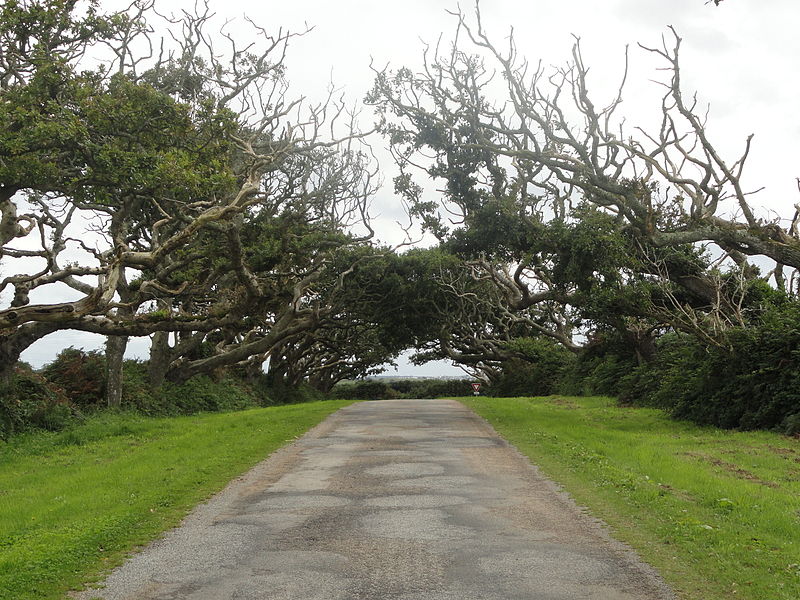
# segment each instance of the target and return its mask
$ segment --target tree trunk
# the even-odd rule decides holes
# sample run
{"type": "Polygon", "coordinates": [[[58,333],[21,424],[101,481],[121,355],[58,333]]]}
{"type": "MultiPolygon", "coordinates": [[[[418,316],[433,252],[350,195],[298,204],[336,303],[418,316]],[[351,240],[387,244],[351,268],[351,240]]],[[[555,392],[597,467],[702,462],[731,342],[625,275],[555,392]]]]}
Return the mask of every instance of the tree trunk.
{"type": "Polygon", "coordinates": [[[316,373],[309,378],[309,384],[315,389],[325,394],[329,394],[337,381],[333,376],[331,370],[324,370],[316,373]]]}
{"type": "Polygon", "coordinates": [[[16,359],[12,361],[6,358],[10,354],[9,350],[10,350],[8,342],[1,339],[0,337],[0,394],[8,394],[14,370],[16,359]]]}
{"type": "Polygon", "coordinates": [[[124,355],[128,342],[128,336],[109,336],[106,341],[106,397],[108,408],[117,408],[121,407],[123,386],[123,363],[124,355]]]}
{"type": "Polygon", "coordinates": [[[58,324],[48,323],[29,323],[17,328],[11,333],[7,335],[0,335],[0,381],[10,382],[13,370],[20,357],[21,353],[35,342],[59,329],[58,324]]]}
{"type": "MultiPolygon", "coordinates": [[[[25,233],[25,230],[20,226],[17,212],[17,208],[12,199],[17,190],[0,185],[0,246],[3,246],[15,238],[25,233]]],[[[3,256],[2,250],[0,247],[0,256],[3,256]]]]}
{"type": "Polygon", "coordinates": [[[638,330],[624,329],[623,333],[628,343],[632,345],[637,362],[639,366],[652,362],[657,358],[657,351],[654,334],[649,331],[645,332],[638,330]]]}
{"type": "Polygon", "coordinates": [[[171,352],[171,348],[169,344],[169,332],[155,332],[151,338],[151,345],[148,366],[148,380],[150,388],[154,391],[160,389],[163,384],[170,365],[171,352]]]}
{"type": "Polygon", "coordinates": [[[266,359],[265,355],[261,354],[253,357],[248,361],[244,368],[244,375],[247,381],[252,384],[257,381],[260,377],[264,375],[263,364],[266,359]]]}
{"type": "Polygon", "coordinates": [[[635,351],[638,365],[641,366],[645,364],[653,362],[656,358],[657,352],[655,341],[652,337],[642,338],[636,341],[635,351]]]}
{"type": "Polygon", "coordinates": [[[270,356],[268,367],[265,375],[265,379],[269,387],[287,385],[287,366],[283,358],[274,354],[270,356]]]}

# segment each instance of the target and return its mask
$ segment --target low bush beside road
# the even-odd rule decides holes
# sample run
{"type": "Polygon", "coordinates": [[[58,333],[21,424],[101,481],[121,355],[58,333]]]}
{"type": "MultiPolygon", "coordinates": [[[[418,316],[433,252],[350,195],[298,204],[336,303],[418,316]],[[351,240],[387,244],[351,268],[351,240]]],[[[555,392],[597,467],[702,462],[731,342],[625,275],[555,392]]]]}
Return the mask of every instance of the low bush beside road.
{"type": "Polygon", "coordinates": [[[463,396],[471,393],[471,381],[467,379],[408,378],[392,378],[370,379],[354,381],[342,381],[333,388],[331,395],[336,398],[343,398],[365,400],[405,399],[428,399],[452,396],[463,396]]]}
{"type": "Polygon", "coordinates": [[[188,415],[200,412],[218,412],[329,399],[325,395],[305,385],[289,386],[272,384],[264,373],[246,376],[234,369],[222,370],[212,376],[200,374],[182,383],[165,382],[155,390],[147,382],[147,362],[126,359],[123,365],[121,406],[109,408],[106,401],[105,357],[97,351],[87,351],[70,347],[62,350],[52,362],[37,371],[24,363],[18,363],[7,382],[0,381],[0,440],[6,440],[23,432],[41,429],[56,431],[76,425],[105,411],[134,412],[151,416],[169,416],[188,415]]]}

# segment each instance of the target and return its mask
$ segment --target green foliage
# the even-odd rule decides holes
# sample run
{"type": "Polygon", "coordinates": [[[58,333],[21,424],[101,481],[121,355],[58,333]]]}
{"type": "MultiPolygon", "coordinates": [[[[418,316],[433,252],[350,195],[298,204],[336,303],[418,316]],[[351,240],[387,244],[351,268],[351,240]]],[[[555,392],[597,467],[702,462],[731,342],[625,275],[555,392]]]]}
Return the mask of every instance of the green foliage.
{"type": "Polygon", "coordinates": [[[619,337],[609,336],[606,342],[590,345],[564,377],[561,392],[600,393],[617,396],[622,402],[663,408],[677,418],[724,428],[769,429],[795,433],[797,417],[800,412],[800,306],[794,302],[780,302],[763,306],[748,326],[731,328],[721,337],[719,345],[707,345],[689,334],[669,333],[658,339],[656,359],[639,365],[619,337]]]}
{"type": "Polygon", "coordinates": [[[676,349],[667,357],[669,368],[669,381],[676,387],[668,393],[664,384],[654,396],[664,403],[666,393],[672,394],[671,409],[676,417],[728,428],[780,428],[789,417],[800,412],[800,306],[792,302],[781,308],[772,308],[752,327],[732,329],[725,335],[725,347],[698,348],[697,342],[688,340],[684,348],[676,349]]]}
{"type": "Polygon", "coordinates": [[[55,359],[42,369],[42,375],[51,383],[64,390],[68,399],[75,405],[83,408],[102,405],[105,398],[105,357],[100,351],[86,351],[72,347],[68,347],[59,352],[55,359]]]}
{"type": "Polygon", "coordinates": [[[517,338],[508,344],[508,349],[523,357],[510,360],[504,363],[499,377],[486,388],[487,395],[500,397],[549,395],[558,392],[563,374],[574,362],[574,355],[564,347],[549,339],[537,338],[517,338]]]}
{"type": "Polygon", "coordinates": [[[367,381],[347,382],[342,382],[336,385],[332,391],[333,398],[346,398],[356,400],[374,400],[395,399],[400,397],[400,393],[395,390],[387,382],[376,380],[365,380],[367,381]]]}
{"type": "MultiPolygon", "coordinates": [[[[87,351],[70,347],[64,350],[38,373],[23,365],[15,369],[9,385],[0,393],[0,439],[33,429],[59,430],[75,425],[77,416],[103,410],[105,406],[105,358],[101,352],[87,351]]],[[[249,381],[233,369],[213,377],[202,375],[193,377],[183,383],[165,382],[160,389],[153,390],[148,383],[147,362],[126,359],[123,363],[123,390],[121,410],[152,416],[188,415],[204,412],[234,411],[252,407],[322,401],[328,396],[305,384],[296,386],[268,382],[265,374],[249,381]]]]}
{"type": "Polygon", "coordinates": [[[259,401],[259,396],[249,384],[232,374],[226,374],[216,378],[203,375],[193,377],[183,383],[165,382],[159,390],[151,389],[147,381],[147,362],[125,360],[123,367],[123,394],[122,409],[133,410],[148,415],[185,415],[203,412],[213,412],[239,410],[268,403],[259,401]]]}
{"type": "Polygon", "coordinates": [[[603,395],[618,396],[620,392],[620,383],[637,365],[632,348],[624,341],[619,333],[612,330],[596,334],[562,373],[562,377],[558,389],[559,393],[574,395],[603,395]]]}
{"type": "Polygon", "coordinates": [[[54,385],[39,374],[35,373],[28,367],[21,365],[14,369],[8,384],[0,384],[0,439],[6,439],[13,435],[34,428],[49,430],[59,430],[68,424],[78,412],[68,400],[64,390],[54,385]]]}
{"type": "Polygon", "coordinates": [[[240,410],[254,405],[253,398],[241,383],[226,377],[216,381],[206,375],[198,375],[181,384],[174,384],[166,381],[157,394],[160,409],[166,414],[189,414],[197,412],[211,412],[233,410],[240,410]]]}
{"type": "Polygon", "coordinates": [[[422,398],[426,399],[448,397],[462,397],[472,393],[471,384],[470,380],[462,379],[423,379],[414,381],[419,384],[414,386],[409,391],[405,393],[405,397],[410,398],[422,398]]]}
{"type": "Polygon", "coordinates": [[[581,206],[570,215],[572,221],[565,223],[556,221],[550,224],[548,230],[549,250],[554,262],[552,277],[555,284],[563,288],[574,288],[583,293],[595,292],[598,287],[612,287],[617,290],[622,281],[621,270],[636,266],[635,254],[631,250],[631,240],[620,232],[618,226],[611,215],[586,206],[581,206]]]}
{"type": "Polygon", "coordinates": [[[384,380],[347,381],[337,384],[332,391],[332,396],[336,398],[363,400],[403,399],[429,399],[447,397],[462,397],[472,393],[470,381],[465,379],[451,379],[417,378],[412,379],[400,378],[396,379],[388,378],[384,380]]]}
{"type": "Polygon", "coordinates": [[[486,197],[480,205],[474,208],[467,223],[451,232],[443,247],[457,256],[469,258],[488,256],[501,260],[520,260],[526,254],[530,254],[536,248],[543,248],[547,243],[546,237],[548,233],[547,227],[538,221],[521,217],[519,210],[509,198],[496,198],[486,197]]]}
{"type": "Polygon", "coordinates": [[[328,399],[327,395],[305,383],[297,385],[289,385],[282,381],[272,381],[263,373],[251,384],[253,396],[261,406],[270,406],[322,401],[328,399]]]}
{"type": "Polygon", "coordinates": [[[41,64],[26,85],[3,89],[0,107],[0,152],[4,157],[0,170],[0,178],[6,187],[41,192],[58,191],[74,200],[118,207],[123,199],[134,204],[131,197],[146,195],[184,201],[225,191],[233,182],[227,163],[229,148],[223,141],[235,122],[229,114],[213,114],[209,108],[194,114],[188,105],[178,103],[148,85],[136,83],[117,75],[104,83],[100,75],[87,72],[76,74],[66,64],[41,64]]]}
{"type": "Polygon", "coordinates": [[[781,424],[780,429],[787,435],[795,436],[796,437],[800,436],[800,412],[789,415],[785,418],[781,424]]]}

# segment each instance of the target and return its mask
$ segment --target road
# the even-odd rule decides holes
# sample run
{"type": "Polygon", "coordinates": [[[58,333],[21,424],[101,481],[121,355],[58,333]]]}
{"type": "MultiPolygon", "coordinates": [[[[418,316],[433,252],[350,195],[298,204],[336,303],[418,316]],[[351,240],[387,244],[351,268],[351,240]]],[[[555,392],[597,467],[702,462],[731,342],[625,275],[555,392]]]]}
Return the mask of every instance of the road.
{"type": "Polygon", "coordinates": [[[298,441],[269,458],[191,514],[181,526],[127,561],[108,577],[105,588],[76,595],[80,599],[135,600],[223,600],[227,599],[316,600],[374,599],[379,600],[661,600],[674,598],[664,584],[625,547],[609,538],[602,525],[585,514],[488,425],[461,404],[448,400],[400,400],[358,403],[341,410],[298,441]]]}

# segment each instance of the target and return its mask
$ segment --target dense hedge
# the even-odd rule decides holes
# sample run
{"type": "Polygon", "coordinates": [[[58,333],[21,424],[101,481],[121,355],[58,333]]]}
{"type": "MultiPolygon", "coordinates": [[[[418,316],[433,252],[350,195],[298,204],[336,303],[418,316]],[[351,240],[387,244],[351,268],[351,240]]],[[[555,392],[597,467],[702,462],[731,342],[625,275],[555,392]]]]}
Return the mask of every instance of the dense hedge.
{"type": "Polygon", "coordinates": [[[658,338],[656,359],[639,365],[631,348],[612,333],[607,333],[600,342],[592,343],[575,359],[563,358],[557,380],[552,379],[554,354],[543,358],[549,368],[543,370],[541,365],[511,362],[492,395],[503,395],[509,390],[515,395],[544,395],[554,393],[577,395],[616,395],[621,402],[663,408],[676,418],[724,428],[755,429],[771,429],[791,434],[800,434],[800,306],[790,301],[771,306],[756,316],[748,326],[730,328],[716,345],[703,344],[687,334],[669,333],[658,338]]]}
{"type": "Polygon", "coordinates": [[[575,355],[564,347],[549,339],[537,338],[520,338],[508,346],[523,358],[508,361],[500,376],[493,381],[486,389],[486,394],[497,397],[505,397],[527,395],[544,396],[560,392],[564,378],[569,371],[574,368],[575,355]]]}
{"type": "Polygon", "coordinates": [[[362,400],[397,399],[403,398],[408,399],[416,398],[425,399],[445,397],[449,396],[458,397],[466,396],[472,394],[471,381],[464,379],[434,379],[423,378],[419,379],[377,379],[343,382],[335,386],[332,392],[334,398],[362,400]]]}
{"type": "Polygon", "coordinates": [[[636,368],[620,380],[619,398],[632,402],[664,407],[676,417],[725,428],[756,429],[777,429],[790,434],[800,433],[800,312],[794,308],[790,311],[772,312],[756,327],[730,329],[725,337],[723,346],[703,346],[693,339],[678,335],[664,336],[660,342],[660,352],[657,361],[636,368]]]}
{"type": "Polygon", "coordinates": [[[5,438],[11,435],[32,428],[59,430],[71,421],[78,413],[75,406],[70,402],[64,390],[49,382],[41,375],[34,372],[26,365],[20,365],[15,368],[8,385],[0,385],[0,438],[5,438]]]}
{"type": "MultiPolygon", "coordinates": [[[[66,348],[50,363],[37,372],[22,363],[15,369],[8,384],[0,386],[0,439],[31,429],[59,430],[80,419],[87,413],[105,409],[105,358],[101,352],[66,348]]],[[[159,390],[152,390],[147,382],[147,364],[140,361],[126,360],[123,365],[123,395],[121,409],[151,415],[175,415],[214,411],[237,410],[249,407],[301,402],[321,399],[321,394],[307,387],[285,388],[266,384],[266,377],[245,380],[234,372],[217,377],[197,376],[182,384],[166,382],[159,390]]]]}
{"type": "MultiPolygon", "coordinates": [[[[105,410],[105,359],[102,353],[71,348],[62,350],[53,361],[37,372],[22,363],[16,368],[9,384],[0,389],[0,439],[32,428],[62,429],[89,412],[105,410]]],[[[248,407],[303,402],[323,399],[329,396],[308,386],[290,387],[270,382],[267,376],[247,377],[233,369],[214,377],[197,376],[182,384],[166,382],[156,391],[147,384],[147,362],[125,360],[123,366],[123,392],[121,409],[151,415],[178,415],[198,412],[236,410],[248,407]]],[[[446,396],[464,396],[472,393],[468,380],[419,379],[409,380],[351,382],[337,386],[331,396],[349,399],[430,398],[446,396]]]]}

